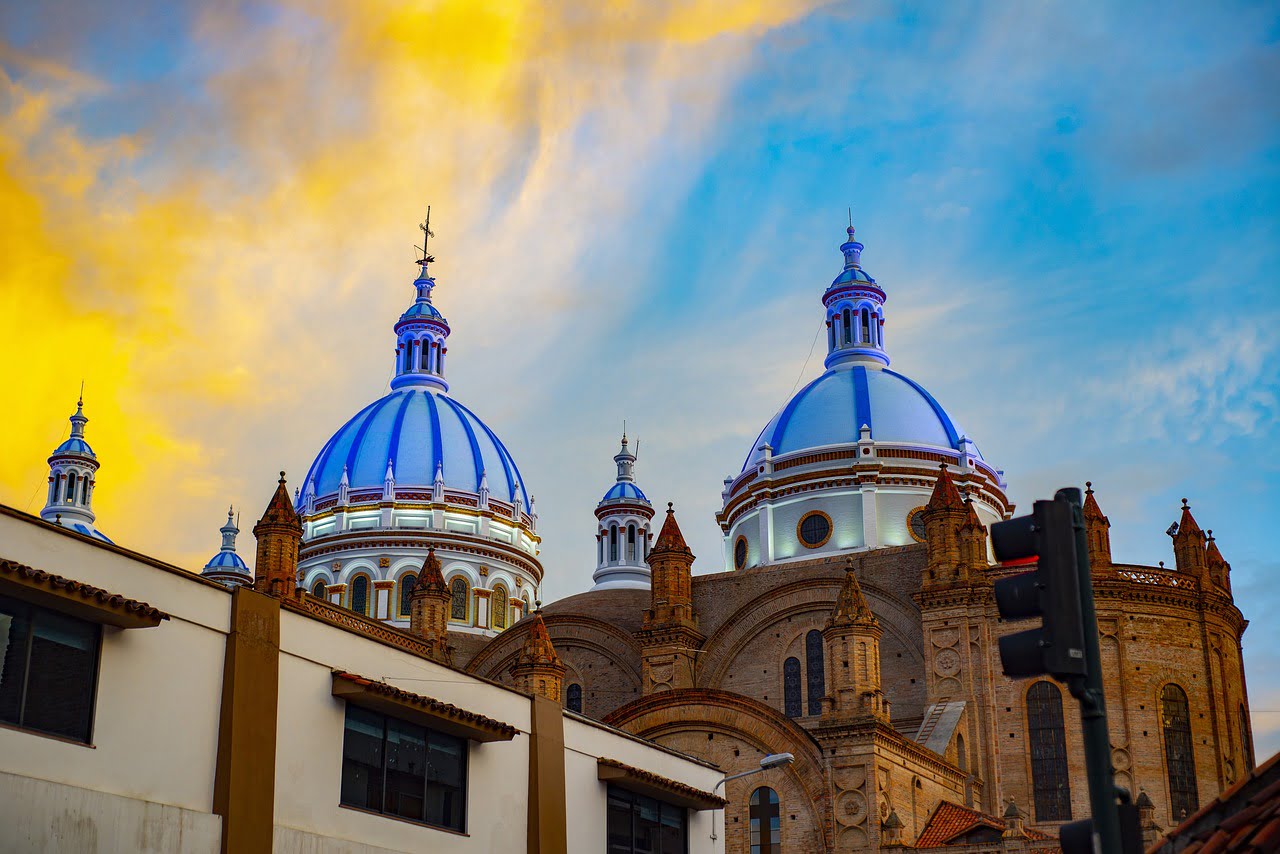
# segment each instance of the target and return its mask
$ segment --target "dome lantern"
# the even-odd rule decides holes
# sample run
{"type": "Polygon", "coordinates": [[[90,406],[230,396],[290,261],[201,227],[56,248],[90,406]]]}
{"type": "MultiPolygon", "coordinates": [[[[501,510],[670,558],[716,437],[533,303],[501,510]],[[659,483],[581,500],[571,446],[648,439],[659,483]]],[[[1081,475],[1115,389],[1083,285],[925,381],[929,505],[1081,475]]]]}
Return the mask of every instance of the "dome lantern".
{"type": "Polygon", "coordinates": [[[429,391],[447,392],[449,387],[445,377],[446,340],[451,330],[445,318],[432,303],[432,292],[436,284],[428,269],[430,263],[436,259],[426,251],[432,233],[429,228],[429,208],[427,221],[420,226],[425,236],[422,259],[417,262],[421,269],[413,283],[416,294],[415,301],[401,316],[393,328],[396,335],[395,375],[390,384],[391,389],[420,388],[429,391]]]}
{"type": "Polygon", "coordinates": [[[848,240],[840,246],[845,261],[843,270],[823,295],[828,333],[828,353],[824,367],[833,368],[858,364],[888,366],[889,360],[883,342],[884,311],[885,293],[861,267],[861,253],[865,246],[855,239],[855,230],[852,224],[846,229],[848,240]]]}

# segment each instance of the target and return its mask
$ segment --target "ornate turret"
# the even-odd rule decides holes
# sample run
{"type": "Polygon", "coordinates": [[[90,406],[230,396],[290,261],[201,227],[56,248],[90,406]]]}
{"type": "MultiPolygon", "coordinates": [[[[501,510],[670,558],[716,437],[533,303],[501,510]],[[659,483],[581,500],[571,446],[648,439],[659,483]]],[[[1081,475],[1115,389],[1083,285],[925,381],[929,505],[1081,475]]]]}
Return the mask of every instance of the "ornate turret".
{"type": "Polygon", "coordinates": [[[987,557],[987,530],[977,514],[972,497],[965,496],[964,503],[966,515],[960,530],[961,571],[972,581],[985,580],[985,571],[989,565],[987,557]]]}
{"type": "Polygon", "coordinates": [[[648,558],[652,572],[651,605],[644,613],[642,629],[635,634],[642,647],[643,682],[642,689],[646,694],[658,691],[693,687],[696,650],[706,638],[700,633],[692,599],[691,579],[694,556],[685,541],[674,514],[673,505],[669,502],[666,518],[648,558]]]}
{"type": "Polygon", "coordinates": [[[1108,519],[1102,512],[1094,496],[1091,482],[1086,482],[1086,495],[1083,512],[1090,565],[1094,570],[1111,566],[1112,561],[1109,531],[1110,524],[1108,519]]]}
{"type": "Polygon", "coordinates": [[[827,649],[827,697],[823,698],[823,715],[829,717],[851,717],[869,714],[887,720],[889,716],[889,703],[885,700],[881,685],[879,643],[882,633],[878,623],[862,592],[856,576],[854,560],[851,556],[846,559],[845,580],[823,633],[827,649]]]}
{"type": "Polygon", "coordinates": [[[551,640],[539,607],[528,625],[528,632],[523,646],[511,671],[516,689],[527,694],[545,697],[556,702],[561,702],[563,680],[566,670],[559,657],[551,640]]]}
{"type": "Polygon", "coordinates": [[[637,456],[631,451],[625,431],[621,441],[621,450],[613,458],[617,468],[617,480],[604,495],[596,507],[598,564],[594,573],[595,589],[626,588],[648,588],[650,583],[650,569],[646,561],[649,553],[650,524],[654,511],[643,491],[636,485],[633,471],[637,456]]]}
{"type": "Polygon", "coordinates": [[[968,567],[964,561],[961,545],[961,533],[968,520],[972,508],[965,505],[944,463],[929,500],[922,514],[925,526],[928,556],[923,588],[964,582],[968,581],[968,567]]]}
{"type": "Polygon", "coordinates": [[[1206,545],[1206,537],[1192,515],[1187,501],[1184,497],[1182,501],[1182,511],[1177,530],[1173,537],[1176,566],[1177,570],[1200,578],[1207,578],[1206,545]]]}
{"type": "Polygon", "coordinates": [[[410,632],[424,639],[429,646],[431,658],[441,664],[452,665],[452,648],[448,642],[448,624],[451,595],[443,576],[441,562],[436,556],[434,547],[430,547],[417,580],[410,595],[410,632]]]}
{"type": "Polygon", "coordinates": [[[239,532],[234,513],[234,508],[229,508],[226,524],[220,529],[222,544],[220,551],[206,564],[201,573],[205,577],[228,586],[253,585],[253,574],[240,556],[236,553],[236,538],[239,532]]]}
{"type": "Polygon", "coordinates": [[[883,337],[885,293],[861,267],[861,253],[865,247],[855,239],[855,230],[851,223],[847,230],[847,240],[840,248],[844,258],[844,268],[824,294],[823,303],[826,309],[826,320],[828,331],[828,355],[824,363],[827,368],[860,364],[888,365],[890,360],[884,348],[883,337]]]}
{"type": "Polygon", "coordinates": [[[302,536],[302,523],[294,508],[286,486],[285,472],[281,471],[278,486],[261,518],[254,526],[253,533],[257,539],[256,576],[253,587],[260,592],[281,597],[292,595],[297,586],[297,574],[298,554],[302,536]]]}
{"type": "Polygon", "coordinates": [[[96,455],[85,439],[85,426],[89,419],[83,414],[83,398],[77,400],[77,409],[70,418],[71,428],[69,437],[59,445],[48,459],[50,469],[46,504],[40,514],[42,519],[107,542],[111,541],[95,528],[95,514],[91,506],[99,463],[96,455]]]}
{"type": "Polygon", "coordinates": [[[420,271],[413,284],[416,294],[415,301],[401,316],[394,327],[396,336],[395,375],[390,384],[393,390],[411,387],[447,392],[449,387],[445,377],[446,340],[451,330],[445,318],[432,304],[432,292],[436,284],[427,267],[435,258],[428,253],[429,238],[433,236],[429,228],[430,211],[428,207],[427,221],[419,226],[424,232],[423,258],[419,261],[420,271]]]}
{"type": "Polygon", "coordinates": [[[1212,583],[1223,589],[1230,595],[1230,565],[1225,561],[1218,548],[1212,530],[1207,531],[1206,560],[1207,573],[1212,583]]]}

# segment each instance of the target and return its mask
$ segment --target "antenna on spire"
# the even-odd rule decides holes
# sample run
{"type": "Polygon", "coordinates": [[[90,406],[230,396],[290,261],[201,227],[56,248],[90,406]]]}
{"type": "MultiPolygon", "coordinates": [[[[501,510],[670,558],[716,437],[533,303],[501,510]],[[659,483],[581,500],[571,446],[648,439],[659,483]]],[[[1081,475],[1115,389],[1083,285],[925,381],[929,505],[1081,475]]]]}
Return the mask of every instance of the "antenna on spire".
{"type": "Polygon", "coordinates": [[[83,402],[83,394],[85,382],[83,378],[82,378],[79,397],[77,405],[82,408],[83,402]]]}
{"type": "Polygon", "coordinates": [[[425,269],[428,264],[435,260],[429,253],[429,239],[435,236],[430,227],[430,215],[431,207],[429,204],[425,221],[419,225],[419,229],[424,233],[424,244],[422,248],[423,257],[417,263],[425,269]]]}
{"type": "Polygon", "coordinates": [[[849,207],[848,210],[848,215],[849,227],[852,228],[853,226],[852,222],[852,218],[851,207],[849,207]]]}

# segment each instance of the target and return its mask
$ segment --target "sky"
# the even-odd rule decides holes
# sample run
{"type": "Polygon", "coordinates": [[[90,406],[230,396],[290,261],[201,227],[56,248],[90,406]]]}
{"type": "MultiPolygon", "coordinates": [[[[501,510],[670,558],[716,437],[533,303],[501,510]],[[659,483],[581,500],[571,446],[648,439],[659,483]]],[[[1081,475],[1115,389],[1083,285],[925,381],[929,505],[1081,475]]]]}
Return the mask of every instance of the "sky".
{"type": "Polygon", "coordinates": [[[1060,486],[1091,480],[1111,524],[1116,561],[1173,565],[1167,529],[1185,496],[1230,563],[1236,600],[1251,624],[1243,641],[1259,757],[1280,749],[1280,565],[1274,546],[1280,466],[1280,7],[1273,3],[827,3],[773,0],[560,2],[94,3],[0,4],[0,349],[7,414],[0,424],[0,502],[36,513],[43,503],[47,455],[64,435],[83,379],[89,438],[102,463],[94,499],[100,527],[118,543],[197,570],[217,549],[228,503],[257,518],[282,468],[299,479],[330,434],[384,390],[392,372],[392,322],[411,301],[417,225],[431,204],[436,304],[450,320],[450,393],[486,420],[513,453],[537,502],[548,601],[588,588],[594,561],[594,506],[610,483],[622,421],[641,443],[637,480],[658,507],[671,500],[703,573],[723,567],[715,514],[724,477],[738,472],[760,428],[821,365],[822,290],[839,271],[848,208],[864,245],[863,265],[887,290],[885,341],[895,369],[925,385],[1007,477],[1011,498],[1025,509],[1060,486]]]}

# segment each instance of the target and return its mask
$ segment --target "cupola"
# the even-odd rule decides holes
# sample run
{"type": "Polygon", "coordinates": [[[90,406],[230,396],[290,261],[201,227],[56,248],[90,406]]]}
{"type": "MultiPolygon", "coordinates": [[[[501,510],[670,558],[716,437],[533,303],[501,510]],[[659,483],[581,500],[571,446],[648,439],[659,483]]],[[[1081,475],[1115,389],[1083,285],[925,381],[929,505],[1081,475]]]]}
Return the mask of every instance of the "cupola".
{"type": "Polygon", "coordinates": [[[856,240],[854,227],[851,223],[847,230],[847,241],[840,246],[844,259],[844,268],[823,295],[828,335],[828,355],[824,363],[827,368],[857,364],[887,366],[889,362],[883,339],[885,293],[861,267],[861,254],[865,246],[856,240]]]}
{"type": "Polygon", "coordinates": [[[229,509],[226,523],[220,530],[222,541],[221,549],[202,569],[201,575],[226,586],[252,585],[253,575],[246,563],[236,552],[236,540],[239,530],[233,507],[229,509]]]}
{"type": "Polygon", "coordinates": [[[77,409],[69,419],[71,426],[69,437],[56,448],[48,459],[50,469],[46,504],[40,514],[44,520],[107,542],[112,542],[94,527],[96,516],[92,508],[92,502],[99,463],[95,453],[85,439],[85,426],[89,419],[84,415],[82,396],[77,402],[77,409]]]}
{"type": "Polygon", "coordinates": [[[598,504],[595,512],[597,519],[597,568],[594,573],[595,589],[622,588],[649,588],[650,573],[647,559],[649,551],[650,523],[654,512],[650,502],[635,482],[634,469],[637,458],[624,431],[620,450],[613,459],[617,467],[616,481],[606,492],[598,504]]]}

